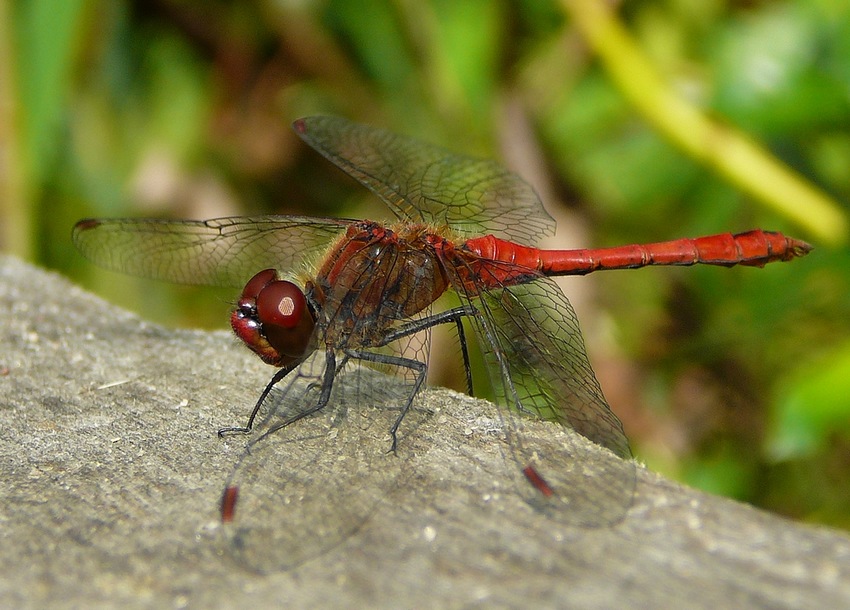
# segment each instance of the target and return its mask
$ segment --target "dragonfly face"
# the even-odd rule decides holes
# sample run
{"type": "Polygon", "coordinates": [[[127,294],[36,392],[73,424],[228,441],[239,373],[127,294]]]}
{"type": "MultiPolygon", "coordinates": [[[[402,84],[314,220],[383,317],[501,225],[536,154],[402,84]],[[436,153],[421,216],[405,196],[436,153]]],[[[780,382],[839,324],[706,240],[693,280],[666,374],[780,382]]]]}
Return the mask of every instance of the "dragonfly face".
{"type": "Polygon", "coordinates": [[[275,366],[286,367],[303,358],[310,350],[315,327],[315,312],[301,288],[291,282],[279,279],[276,270],[266,269],[255,275],[246,285],[231,317],[231,325],[236,335],[265,362],[275,366]]]}

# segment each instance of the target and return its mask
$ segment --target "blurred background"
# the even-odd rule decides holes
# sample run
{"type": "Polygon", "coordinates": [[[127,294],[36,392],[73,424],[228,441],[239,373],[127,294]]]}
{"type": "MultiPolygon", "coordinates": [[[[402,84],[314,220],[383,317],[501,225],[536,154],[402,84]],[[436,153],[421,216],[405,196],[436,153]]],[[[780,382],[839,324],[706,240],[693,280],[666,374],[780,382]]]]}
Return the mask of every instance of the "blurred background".
{"type": "MultiPolygon", "coordinates": [[[[0,0],[0,249],[57,271],[142,316],[172,326],[224,328],[234,293],[176,287],[99,270],[76,254],[68,238],[75,220],[92,216],[196,218],[265,213],[287,213],[384,219],[388,214],[369,194],[299,141],[288,127],[293,118],[333,113],[447,146],[455,151],[498,159],[533,183],[560,228],[550,247],[600,247],[757,228],[780,230],[814,244],[814,253],[793,263],[754,268],[661,268],[601,273],[563,283],[578,312],[593,365],[612,408],[623,421],[637,458],[666,476],[791,517],[850,529],[850,263],[846,218],[850,189],[850,4],[834,0],[758,1],[687,0],[611,2],[611,13],[595,0],[144,0],[0,0]]],[[[443,370],[457,370],[456,341],[434,346],[443,370]]],[[[449,376],[435,382],[463,389],[462,381],[449,376]]]]}

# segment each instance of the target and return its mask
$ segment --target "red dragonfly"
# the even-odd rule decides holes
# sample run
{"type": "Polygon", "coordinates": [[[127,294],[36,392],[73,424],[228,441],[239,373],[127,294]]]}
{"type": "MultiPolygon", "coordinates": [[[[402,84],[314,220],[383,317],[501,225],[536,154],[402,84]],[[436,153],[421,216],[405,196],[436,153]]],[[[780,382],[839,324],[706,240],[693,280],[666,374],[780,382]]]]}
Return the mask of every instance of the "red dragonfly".
{"type": "MultiPolygon", "coordinates": [[[[393,223],[298,216],[233,217],[204,221],[109,219],[79,221],[72,236],[81,253],[103,267],[179,283],[245,286],[230,320],[235,334],[267,363],[280,368],[262,393],[245,427],[223,429],[222,433],[259,430],[239,466],[243,470],[270,470],[273,460],[258,457],[257,442],[299,420],[310,420],[333,405],[336,380],[355,362],[405,372],[410,381],[388,425],[392,449],[397,450],[399,428],[425,381],[429,330],[437,324],[454,324],[458,333],[472,391],[462,320],[470,318],[499,400],[504,405],[512,451],[536,505],[543,498],[548,512],[571,522],[603,523],[618,520],[629,506],[635,479],[630,449],[621,424],[608,406],[590,365],[574,311],[551,276],[657,265],[761,265],[805,255],[812,247],[782,234],[762,230],[603,249],[541,250],[534,247],[540,237],[554,233],[555,224],[528,183],[492,161],[471,158],[392,133],[329,116],[296,120],[294,130],[305,142],[381,198],[397,218],[393,223]],[[571,473],[546,462],[558,448],[544,452],[522,441],[522,420],[509,413],[523,413],[562,424],[616,454],[593,484],[578,465],[571,473]],[[448,290],[456,293],[461,305],[433,314],[431,305],[448,290]]],[[[222,508],[224,521],[233,520],[238,486],[229,483],[222,508]]],[[[368,515],[374,504],[323,498],[328,502],[368,515]]],[[[359,523],[355,518],[349,528],[336,528],[317,549],[336,544],[359,523]]],[[[282,472],[289,485],[297,485],[291,472],[282,472]]],[[[272,523],[259,538],[271,535],[272,523]]],[[[332,450],[321,446],[314,455],[332,450]]]]}

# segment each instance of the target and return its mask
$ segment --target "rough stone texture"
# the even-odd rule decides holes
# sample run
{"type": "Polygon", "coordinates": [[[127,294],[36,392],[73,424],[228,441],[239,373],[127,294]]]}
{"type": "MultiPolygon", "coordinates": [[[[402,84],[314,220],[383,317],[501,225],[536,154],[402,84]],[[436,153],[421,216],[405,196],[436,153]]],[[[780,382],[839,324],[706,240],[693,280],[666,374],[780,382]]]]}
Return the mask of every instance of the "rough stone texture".
{"type": "MultiPolygon", "coordinates": [[[[503,420],[490,404],[442,390],[427,391],[411,443],[417,449],[397,459],[406,469],[389,485],[377,484],[388,492],[339,544],[286,571],[245,561],[243,548],[219,521],[219,494],[243,451],[244,439],[218,439],[216,429],[241,422],[271,372],[224,332],[171,331],[144,322],[68,284],[66,279],[0,256],[0,463],[4,477],[0,514],[0,606],[7,607],[297,607],[517,607],[850,608],[850,538],[846,533],[794,523],[734,502],[687,489],[637,466],[635,495],[622,521],[592,528],[554,523],[497,482],[517,466],[503,456],[504,443],[486,431],[503,420]]],[[[256,489],[287,487],[275,479],[277,463],[309,468],[317,453],[291,461],[305,443],[277,443],[262,451],[269,476],[255,480],[256,489]]],[[[302,523],[317,524],[296,502],[273,504],[269,532],[303,532],[302,523]]],[[[337,460],[315,461],[314,481],[332,481],[346,455],[334,456],[332,445],[320,445],[337,460]]],[[[533,422],[523,431],[541,442],[566,436],[557,425],[533,422]]],[[[581,459],[593,466],[606,452],[567,433],[581,459]]],[[[335,503],[330,515],[346,515],[346,501],[335,503]]],[[[311,535],[299,535],[299,544],[310,546],[311,535]]],[[[339,449],[354,452],[356,442],[339,449]]]]}

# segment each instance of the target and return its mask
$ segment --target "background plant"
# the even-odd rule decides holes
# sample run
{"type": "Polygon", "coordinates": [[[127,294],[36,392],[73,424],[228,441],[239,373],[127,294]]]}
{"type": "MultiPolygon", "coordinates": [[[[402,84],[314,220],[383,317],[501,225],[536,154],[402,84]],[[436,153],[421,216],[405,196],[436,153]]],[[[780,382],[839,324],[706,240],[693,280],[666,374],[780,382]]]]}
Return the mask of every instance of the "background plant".
{"type": "MultiPolygon", "coordinates": [[[[330,112],[443,144],[457,151],[498,158],[533,182],[561,228],[554,246],[604,246],[759,227],[783,230],[817,246],[807,259],[762,270],[672,269],[613,273],[567,281],[564,287],[579,312],[593,362],[611,404],[623,420],[638,456],[655,469],[707,490],[736,497],[790,516],[850,527],[850,259],[847,248],[846,204],[850,189],[850,6],[829,0],[746,3],[696,0],[626,1],[609,13],[600,2],[572,0],[447,0],[199,1],[0,0],[0,247],[61,272],[111,299],[165,324],[223,327],[232,294],[175,288],[98,271],[77,257],[68,241],[72,222],[87,216],[160,216],[200,218],[246,213],[301,213],[381,218],[380,204],[296,140],[287,124],[299,116],[330,112]]],[[[449,376],[437,382],[463,386],[449,376]]]]}

